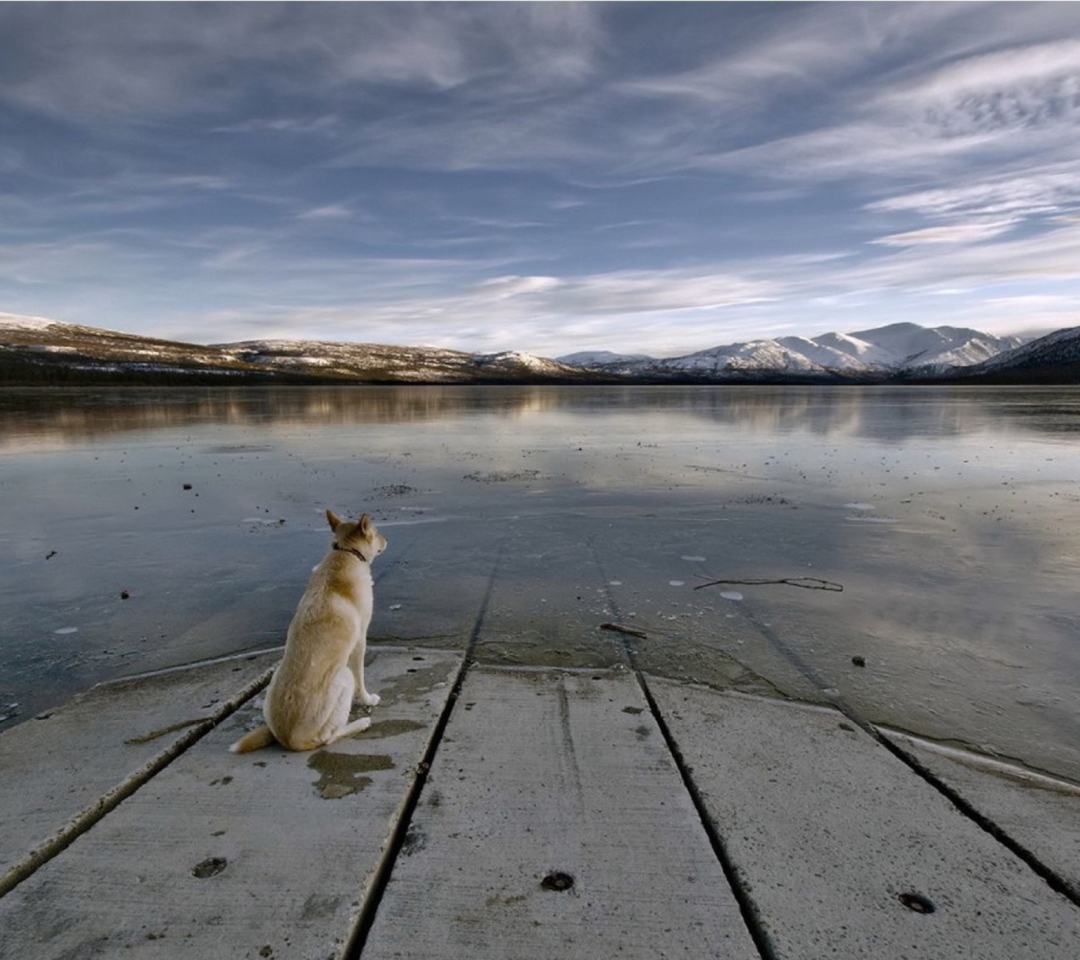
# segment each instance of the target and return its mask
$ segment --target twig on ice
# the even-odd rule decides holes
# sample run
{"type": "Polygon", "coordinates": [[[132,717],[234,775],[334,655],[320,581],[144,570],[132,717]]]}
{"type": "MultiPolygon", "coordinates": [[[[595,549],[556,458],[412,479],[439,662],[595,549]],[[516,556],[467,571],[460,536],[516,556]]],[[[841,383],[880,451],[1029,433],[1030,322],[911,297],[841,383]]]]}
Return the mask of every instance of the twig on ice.
{"type": "Polygon", "coordinates": [[[646,639],[647,635],[645,631],[609,622],[600,624],[600,629],[613,631],[640,638],[646,639]]]}
{"type": "Polygon", "coordinates": [[[726,584],[751,585],[768,585],[779,584],[808,589],[836,592],[842,592],[844,588],[841,584],[822,579],[809,577],[796,577],[775,579],[763,578],[725,579],[711,579],[694,587],[695,590],[710,586],[726,584]]]}

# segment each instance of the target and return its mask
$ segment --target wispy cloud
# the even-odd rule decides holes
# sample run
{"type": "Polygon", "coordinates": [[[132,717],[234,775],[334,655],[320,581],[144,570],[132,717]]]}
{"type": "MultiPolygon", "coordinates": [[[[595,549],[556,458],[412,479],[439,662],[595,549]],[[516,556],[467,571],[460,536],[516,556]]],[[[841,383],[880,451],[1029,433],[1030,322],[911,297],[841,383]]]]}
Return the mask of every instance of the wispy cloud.
{"type": "Polygon", "coordinates": [[[1049,120],[1056,123],[1080,109],[1080,40],[1070,39],[1025,45],[969,57],[941,68],[913,82],[897,86],[879,98],[879,102],[892,104],[904,112],[923,113],[932,124],[939,124],[944,131],[1026,126],[1049,120]]]}
{"type": "Polygon", "coordinates": [[[12,244],[0,245],[0,277],[19,286],[48,285],[59,272],[70,278],[87,279],[92,277],[111,252],[105,244],[83,243],[42,242],[16,245],[12,244]]]}
{"type": "Polygon", "coordinates": [[[863,262],[835,274],[833,279],[853,288],[862,285],[869,288],[912,291],[960,285],[994,291],[1009,283],[1076,282],[1080,279],[1080,224],[1071,223],[1035,234],[991,243],[958,243],[944,246],[916,244],[889,256],[863,262]]]}
{"type": "Polygon", "coordinates": [[[1009,230],[1018,221],[1012,220],[1001,220],[988,222],[973,222],[923,228],[878,238],[870,242],[881,245],[902,247],[924,244],[952,244],[978,242],[996,237],[1009,230]]]}
{"type": "Polygon", "coordinates": [[[845,112],[833,123],[714,157],[716,163],[745,167],[751,164],[779,178],[836,178],[856,175],[885,181],[909,174],[957,173],[965,161],[995,158],[1013,161],[1022,156],[1040,156],[1040,165],[1053,160],[1055,151],[1070,157],[1080,119],[1080,41],[1073,40],[1026,44],[1010,49],[966,57],[898,80],[880,79],[868,84],[861,99],[849,92],[845,112]]]}
{"type": "MultiPolygon", "coordinates": [[[[505,275],[454,288],[435,281],[420,287],[411,285],[412,271],[393,263],[381,265],[385,283],[360,305],[298,304],[295,297],[273,297],[248,308],[214,312],[215,340],[251,338],[251,327],[281,331],[299,326],[318,338],[400,343],[411,342],[439,346],[461,346],[461,330],[468,330],[469,350],[525,349],[548,354],[567,352],[586,335],[607,339],[616,331],[648,322],[652,330],[643,335],[639,328],[634,338],[660,353],[689,352],[716,322],[717,310],[766,302],[776,290],[769,282],[707,272],[648,271],[585,275],[571,278],[505,275]]],[[[438,273],[446,264],[429,264],[438,273]]],[[[178,326],[171,335],[180,336],[185,330],[178,326]]],[[[294,296],[303,288],[293,286],[294,296]]]]}
{"type": "Polygon", "coordinates": [[[332,114],[314,117],[294,117],[248,118],[236,122],[210,128],[212,133],[230,133],[251,134],[268,133],[287,134],[304,136],[319,133],[334,133],[339,127],[341,120],[339,116],[332,114]]]}
{"type": "Polygon", "coordinates": [[[1030,169],[983,179],[952,184],[944,187],[901,194],[867,204],[867,210],[886,212],[912,212],[928,217],[955,217],[1016,215],[1027,216],[1065,212],[1080,206],[1080,160],[1045,165],[1042,169],[1030,169]]]}
{"type": "Polygon", "coordinates": [[[298,220],[317,221],[332,221],[351,220],[356,216],[355,212],[347,205],[343,203],[331,203],[308,209],[296,215],[298,220]]]}
{"type": "MultiPolygon", "coordinates": [[[[93,116],[167,110],[208,111],[235,104],[238,98],[265,87],[295,94],[300,85],[338,91],[364,86],[391,86],[443,92],[476,84],[479,91],[524,92],[583,81],[591,73],[600,36],[596,8],[587,4],[351,4],[316,6],[281,4],[206,4],[134,5],[127,7],[68,5],[51,7],[47,18],[32,10],[8,7],[0,13],[5,31],[34,57],[6,58],[1,70],[5,98],[64,116],[93,116]]],[[[310,121],[246,118],[220,128],[300,130],[327,123],[322,116],[310,121]]]]}

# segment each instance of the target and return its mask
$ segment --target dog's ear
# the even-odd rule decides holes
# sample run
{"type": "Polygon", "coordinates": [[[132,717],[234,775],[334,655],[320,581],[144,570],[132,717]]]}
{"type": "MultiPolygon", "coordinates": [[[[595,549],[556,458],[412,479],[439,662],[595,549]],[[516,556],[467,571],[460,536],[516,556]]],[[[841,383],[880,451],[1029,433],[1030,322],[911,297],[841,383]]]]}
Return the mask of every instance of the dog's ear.
{"type": "Polygon", "coordinates": [[[370,517],[367,513],[363,513],[358,522],[358,532],[366,539],[370,537],[371,523],[370,517]]]}
{"type": "Polygon", "coordinates": [[[331,509],[327,509],[326,512],[327,521],[332,531],[336,533],[336,532],[342,521],[331,509]]]}

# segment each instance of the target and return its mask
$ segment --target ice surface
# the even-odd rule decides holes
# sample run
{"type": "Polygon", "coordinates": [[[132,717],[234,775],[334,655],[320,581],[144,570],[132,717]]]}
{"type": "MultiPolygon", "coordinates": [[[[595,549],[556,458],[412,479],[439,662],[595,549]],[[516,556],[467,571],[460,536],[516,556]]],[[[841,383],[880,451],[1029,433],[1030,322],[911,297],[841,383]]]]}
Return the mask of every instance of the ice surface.
{"type": "Polygon", "coordinates": [[[279,644],[308,574],[328,546],[324,508],[355,514],[367,509],[386,530],[391,546],[377,562],[373,641],[463,647],[474,636],[480,661],[597,667],[625,662],[625,639],[649,671],[819,701],[838,694],[865,718],[938,739],[983,745],[1036,767],[1080,780],[1080,649],[1077,645],[1080,507],[1080,390],[878,388],[398,388],[356,388],[10,391],[0,394],[0,538],[0,725],[19,722],[103,678],[279,644]],[[841,593],[780,584],[702,586],[706,581],[811,577],[844,585],[841,593]],[[604,623],[632,627],[638,634],[619,639],[604,623]]]}

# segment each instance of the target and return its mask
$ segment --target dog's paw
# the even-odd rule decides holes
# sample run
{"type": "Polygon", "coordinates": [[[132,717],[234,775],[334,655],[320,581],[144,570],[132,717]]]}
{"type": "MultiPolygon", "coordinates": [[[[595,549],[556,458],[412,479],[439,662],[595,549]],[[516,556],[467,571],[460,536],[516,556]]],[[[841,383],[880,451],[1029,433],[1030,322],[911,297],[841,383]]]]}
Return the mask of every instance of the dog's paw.
{"type": "Polygon", "coordinates": [[[373,707],[379,703],[381,699],[380,696],[366,691],[361,691],[358,697],[359,702],[364,706],[373,707]]]}

